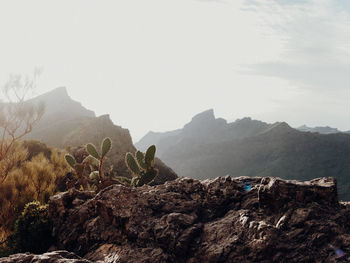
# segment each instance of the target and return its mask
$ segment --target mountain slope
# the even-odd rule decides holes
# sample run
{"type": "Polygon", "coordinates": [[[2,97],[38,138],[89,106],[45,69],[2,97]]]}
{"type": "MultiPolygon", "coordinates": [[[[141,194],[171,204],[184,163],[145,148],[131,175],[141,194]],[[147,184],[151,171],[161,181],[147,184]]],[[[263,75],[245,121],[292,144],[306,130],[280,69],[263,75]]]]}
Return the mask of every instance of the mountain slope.
{"type": "Polygon", "coordinates": [[[72,131],[87,121],[95,118],[95,113],[85,108],[78,102],[71,99],[68,94],[66,88],[61,87],[53,90],[28,101],[29,102],[36,103],[41,101],[45,103],[45,113],[40,121],[33,127],[33,131],[25,137],[28,139],[35,139],[44,142],[49,145],[62,148],[64,145],[64,137],[72,131]]]}
{"type": "MultiPolygon", "coordinates": [[[[43,117],[34,128],[32,132],[26,136],[26,139],[34,139],[59,148],[73,148],[80,147],[89,143],[94,143],[98,148],[105,137],[110,137],[112,141],[112,148],[107,157],[106,167],[108,168],[112,165],[119,176],[131,176],[130,172],[126,167],[124,159],[127,152],[135,152],[136,148],[134,146],[128,129],[123,128],[114,124],[108,115],[96,117],[94,112],[83,107],[80,103],[75,101],[70,98],[65,88],[57,88],[57,89],[37,97],[29,101],[35,103],[40,101],[44,102],[46,106],[46,110],[43,117]]],[[[160,160],[156,159],[155,167],[159,169],[159,174],[154,183],[161,183],[168,180],[173,180],[177,178],[176,174],[160,160]]]]}
{"type": "MultiPolygon", "coordinates": [[[[166,164],[171,166],[178,175],[200,179],[212,178],[229,174],[233,176],[272,176],[288,179],[309,180],[317,177],[332,176],[338,180],[340,198],[350,200],[350,135],[343,133],[325,135],[316,133],[301,132],[292,128],[286,123],[269,124],[245,118],[232,123],[224,123],[220,120],[214,118],[212,113],[205,112],[202,116],[207,116],[201,119],[201,123],[194,121],[196,117],[175,136],[163,138],[156,143],[159,150],[159,156],[166,164]],[[187,132],[189,127],[192,127],[191,133],[187,132]]],[[[141,140],[136,146],[143,144],[141,140]]]]}

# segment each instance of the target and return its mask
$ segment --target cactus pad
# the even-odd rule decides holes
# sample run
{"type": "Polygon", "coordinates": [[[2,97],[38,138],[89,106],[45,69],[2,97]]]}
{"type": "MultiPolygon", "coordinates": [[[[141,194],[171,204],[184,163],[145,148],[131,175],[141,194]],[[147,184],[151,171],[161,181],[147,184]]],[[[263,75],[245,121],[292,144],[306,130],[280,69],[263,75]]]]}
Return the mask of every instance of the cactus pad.
{"type": "Polygon", "coordinates": [[[76,161],[75,159],[72,155],[68,154],[66,154],[65,157],[66,162],[74,169],[75,163],[76,165],[76,161]]]}
{"type": "Polygon", "coordinates": [[[148,168],[149,167],[154,167],[154,161],[156,149],[155,145],[151,145],[147,150],[145,156],[145,162],[148,168]]]}
{"type": "Polygon", "coordinates": [[[112,142],[111,144],[111,139],[107,137],[108,138],[105,138],[102,144],[102,157],[103,157],[108,153],[111,148],[112,142]]]}
{"type": "Polygon", "coordinates": [[[97,151],[95,146],[92,144],[90,143],[86,145],[86,149],[88,153],[92,156],[97,159],[100,159],[101,158],[97,151]]]}
{"type": "Polygon", "coordinates": [[[136,151],[136,158],[139,165],[142,169],[147,169],[147,167],[144,161],[145,158],[143,153],[140,151],[136,151]]]}
{"type": "Polygon", "coordinates": [[[135,159],[132,155],[131,153],[127,153],[126,155],[126,159],[125,160],[128,167],[135,175],[140,175],[141,173],[141,172],[138,165],[137,164],[135,159]]]}

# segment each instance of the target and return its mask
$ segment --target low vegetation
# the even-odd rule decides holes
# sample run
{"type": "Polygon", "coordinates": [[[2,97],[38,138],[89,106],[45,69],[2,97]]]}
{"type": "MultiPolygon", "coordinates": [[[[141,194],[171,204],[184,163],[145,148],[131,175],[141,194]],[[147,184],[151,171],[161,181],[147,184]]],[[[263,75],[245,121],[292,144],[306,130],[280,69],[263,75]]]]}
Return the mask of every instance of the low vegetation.
{"type": "MultiPolygon", "coordinates": [[[[44,204],[48,202],[50,196],[58,192],[58,184],[65,176],[69,170],[68,166],[65,161],[63,154],[56,149],[45,148],[45,152],[50,151],[50,156],[45,156],[44,152],[39,152],[35,155],[30,155],[24,143],[17,142],[11,153],[5,161],[14,163],[5,180],[0,185],[0,239],[3,240],[11,233],[13,225],[15,221],[27,203],[33,201],[38,201],[44,204]]],[[[35,144],[32,140],[31,145],[35,144]]],[[[0,163],[5,162],[3,159],[0,163]]]]}
{"type": "Polygon", "coordinates": [[[67,153],[65,156],[66,161],[73,170],[74,175],[72,180],[70,186],[78,189],[93,190],[98,191],[109,185],[117,183],[134,187],[138,187],[152,182],[158,174],[158,170],[154,168],[156,147],[153,145],[148,148],[145,154],[139,151],[136,152],[135,157],[129,152],[125,155],[125,162],[132,174],[132,179],[124,176],[119,176],[112,171],[112,169],[106,173],[103,165],[107,154],[110,150],[112,146],[111,138],[105,138],[101,145],[101,155],[96,148],[91,142],[86,145],[86,152],[89,154],[79,163],[73,155],[67,153]]]}
{"type": "Polygon", "coordinates": [[[42,253],[48,250],[48,249],[53,243],[53,238],[51,234],[52,230],[51,222],[49,218],[48,211],[48,205],[41,205],[41,203],[37,201],[27,203],[22,213],[16,221],[14,226],[14,230],[7,241],[7,245],[10,251],[15,252],[25,252],[29,251],[33,253],[42,253]]]}
{"type": "Polygon", "coordinates": [[[136,187],[151,183],[158,174],[158,170],[154,168],[155,146],[149,147],[145,154],[137,151],[134,158],[131,153],[126,153],[125,162],[133,177],[118,176],[112,167],[106,170],[105,163],[108,154],[112,147],[112,142],[110,138],[105,138],[102,142],[100,151],[91,143],[87,144],[81,156],[75,156],[56,149],[48,147],[43,143],[36,141],[22,141],[23,137],[32,131],[33,126],[38,122],[44,113],[44,108],[43,104],[33,105],[25,101],[25,95],[35,86],[33,81],[23,80],[19,77],[12,76],[3,90],[9,102],[0,104],[0,160],[0,257],[13,253],[24,252],[41,253],[47,250],[52,242],[50,221],[48,217],[48,203],[50,196],[73,187],[80,190],[93,190],[97,192],[106,187],[115,183],[136,187]],[[18,100],[13,102],[12,97],[18,100]]]}

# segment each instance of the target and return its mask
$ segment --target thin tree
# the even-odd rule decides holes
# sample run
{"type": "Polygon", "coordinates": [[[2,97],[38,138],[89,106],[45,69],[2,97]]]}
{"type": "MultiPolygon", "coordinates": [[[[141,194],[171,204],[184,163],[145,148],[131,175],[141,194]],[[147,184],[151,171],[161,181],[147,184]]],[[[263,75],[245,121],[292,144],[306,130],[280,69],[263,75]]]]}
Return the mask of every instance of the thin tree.
{"type": "Polygon", "coordinates": [[[16,160],[6,160],[14,157],[12,152],[16,147],[16,143],[24,136],[32,131],[33,127],[42,117],[45,111],[45,106],[42,102],[35,104],[27,100],[29,96],[33,94],[36,88],[36,82],[37,78],[40,73],[38,70],[34,70],[33,77],[24,77],[21,75],[10,75],[9,79],[2,88],[2,92],[6,101],[0,102],[0,179],[0,183],[4,181],[11,170],[16,164],[16,160]]]}

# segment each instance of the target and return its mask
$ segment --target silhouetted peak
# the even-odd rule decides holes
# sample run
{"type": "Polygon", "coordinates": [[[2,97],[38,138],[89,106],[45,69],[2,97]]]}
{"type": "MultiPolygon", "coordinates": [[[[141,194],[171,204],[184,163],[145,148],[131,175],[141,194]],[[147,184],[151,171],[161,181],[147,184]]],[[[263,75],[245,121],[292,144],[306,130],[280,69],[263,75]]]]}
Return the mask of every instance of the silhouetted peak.
{"type": "Polygon", "coordinates": [[[212,109],[208,109],[210,110],[207,110],[198,114],[193,117],[191,122],[205,122],[213,120],[215,120],[214,110],[212,109]]]}
{"type": "Polygon", "coordinates": [[[71,99],[68,94],[66,87],[59,87],[40,95],[33,99],[34,100],[40,100],[52,102],[50,101],[56,101],[61,100],[59,101],[66,100],[71,100],[71,99]]]}
{"type": "Polygon", "coordinates": [[[96,119],[96,121],[102,125],[114,125],[111,119],[109,114],[103,114],[105,115],[98,116],[96,119]]]}
{"type": "Polygon", "coordinates": [[[285,122],[277,122],[275,123],[270,125],[270,126],[265,132],[282,133],[284,133],[292,131],[297,131],[291,127],[285,122]]]}
{"type": "Polygon", "coordinates": [[[216,120],[215,118],[213,109],[210,109],[196,115],[192,118],[191,122],[187,123],[184,127],[184,131],[191,132],[189,133],[198,132],[206,132],[202,130],[204,129],[211,128],[216,126],[216,120]]]}
{"type": "Polygon", "coordinates": [[[253,120],[249,117],[245,117],[241,119],[236,120],[238,121],[236,122],[249,122],[253,120]]]}
{"type": "Polygon", "coordinates": [[[55,88],[55,89],[50,92],[50,93],[61,96],[69,97],[67,90],[67,88],[62,86],[62,87],[55,88]]]}

